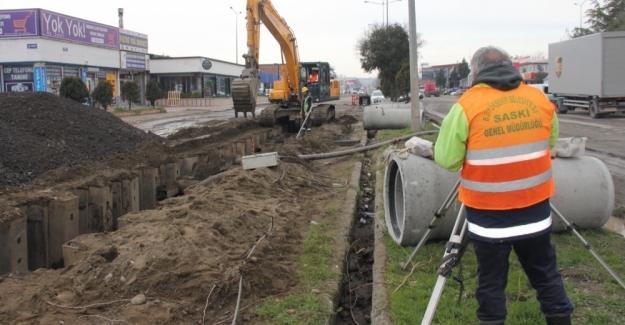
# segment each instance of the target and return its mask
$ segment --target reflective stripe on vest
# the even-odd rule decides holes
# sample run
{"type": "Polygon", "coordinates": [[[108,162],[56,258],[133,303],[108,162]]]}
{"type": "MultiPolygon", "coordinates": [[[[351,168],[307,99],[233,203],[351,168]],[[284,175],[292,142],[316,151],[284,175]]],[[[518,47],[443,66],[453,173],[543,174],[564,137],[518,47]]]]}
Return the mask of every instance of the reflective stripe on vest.
{"type": "Polygon", "coordinates": [[[528,189],[542,184],[548,181],[552,176],[552,171],[550,168],[548,171],[536,176],[514,181],[502,182],[483,182],[469,181],[461,178],[461,184],[464,188],[475,191],[484,192],[499,193],[515,191],[528,189]]]}
{"type": "Polygon", "coordinates": [[[499,239],[508,238],[526,235],[535,233],[539,232],[548,228],[552,225],[552,219],[550,215],[549,217],[545,219],[535,223],[516,226],[505,228],[485,228],[472,223],[468,222],[468,229],[470,232],[482,237],[488,238],[499,239]]]}
{"type": "Polygon", "coordinates": [[[459,191],[459,199],[468,206],[476,209],[495,210],[503,210],[527,207],[549,198],[555,190],[552,174],[549,141],[551,133],[551,123],[555,110],[553,106],[541,92],[523,84],[516,89],[504,92],[490,87],[474,87],[465,93],[458,102],[463,108],[467,119],[469,130],[465,160],[461,174],[461,185],[459,191]]]}
{"type": "Polygon", "coordinates": [[[475,165],[496,165],[524,161],[538,158],[549,154],[549,140],[542,140],[542,141],[494,149],[472,150],[467,150],[465,158],[468,164],[475,165]]]}

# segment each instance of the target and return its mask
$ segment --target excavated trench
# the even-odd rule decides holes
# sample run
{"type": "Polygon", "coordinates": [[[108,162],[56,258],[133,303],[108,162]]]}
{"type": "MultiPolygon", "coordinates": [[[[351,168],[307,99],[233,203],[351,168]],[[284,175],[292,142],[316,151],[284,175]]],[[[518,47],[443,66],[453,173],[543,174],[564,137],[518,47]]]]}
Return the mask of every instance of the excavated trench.
{"type": "Polygon", "coordinates": [[[350,240],[350,246],[346,258],[346,264],[340,290],[340,300],[339,304],[340,310],[337,314],[335,325],[364,324],[371,324],[372,296],[372,289],[373,275],[372,271],[374,260],[374,239],[375,175],[372,171],[371,155],[373,151],[367,151],[363,160],[360,181],[360,187],[354,224],[350,240]]]}
{"type": "MultiPolygon", "coordinates": [[[[110,244],[117,230],[148,217],[158,220],[161,213],[175,224],[199,208],[205,209],[213,196],[200,199],[185,193],[186,188],[196,186],[201,181],[241,164],[241,157],[257,153],[279,151],[286,155],[309,154],[337,150],[331,142],[343,139],[341,145],[355,145],[349,138],[357,119],[347,113],[329,126],[332,131],[326,134],[313,130],[312,137],[294,140],[297,126],[289,124],[282,128],[264,129],[254,121],[217,122],[204,128],[183,130],[165,139],[149,135],[142,140],[138,134],[135,152],[113,148],[92,160],[86,158],[86,154],[94,145],[87,144],[84,151],[75,150],[76,165],[58,159],[58,164],[71,166],[53,168],[57,161],[50,161],[33,175],[15,172],[14,182],[24,182],[22,187],[0,187],[0,247],[7,247],[0,252],[0,275],[6,274],[36,276],[37,269],[59,269],[72,264],[60,273],[75,272],[82,274],[91,268],[106,269],[108,263],[115,265],[122,259],[128,258],[127,244],[138,250],[143,250],[142,242],[122,240],[115,245],[110,244]],[[187,212],[181,202],[190,201],[187,212]],[[102,252],[93,252],[94,247],[103,247],[102,252]],[[179,208],[171,208],[172,203],[181,204],[179,208]],[[157,202],[171,198],[162,205],[157,202]],[[103,262],[97,262],[98,256],[102,256],[103,262]],[[96,236],[79,236],[84,234],[96,234],[96,236]]],[[[373,220],[370,216],[374,206],[374,179],[369,158],[364,158],[356,213],[342,282],[338,291],[342,294],[337,304],[341,309],[336,318],[336,324],[370,323],[371,303],[371,272],[373,261],[373,220]]],[[[127,126],[110,119],[112,127],[95,125],[90,129],[103,130],[102,134],[88,135],[88,128],[76,134],[76,143],[100,139],[104,146],[109,145],[105,136],[127,126]]],[[[192,229],[173,226],[162,233],[155,234],[152,239],[194,236],[192,229]]],[[[227,236],[231,221],[209,225],[209,235],[227,236]]],[[[288,166],[288,171],[306,179],[305,167],[288,166]]],[[[11,128],[26,123],[28,116],[23,117],[10,123],[11,128]]],[[[11,171],[12,165],[1,160],[0,172],[11,171]]],[[[261,282],[270,285],[277,269],[271,267],[272,274],[261,282]]],[[[138,286],[150,286],[152,278],[138,280],[138,286]]],[[[66,135],[60,133],[54,143],[67,143],[66,135]]],[[[312,193],[322,202],[327,195],[322,192],[312,193]]],[[[182,279],[186,279],[186,272],[171,273],[182,279]]],[[[66,119],[71,120],[73,112],[64,110],[66,119]]],[[[271,180],[268,184],[275,184],[272,172],[266,172],[271,180]]],[[[59,108],[73,105],[65,102],[59,102],[59,108]]],[[[7,151],[27,145],[17,143],[7,151]]],[[[282,281],[282,285],[294,285],[294,281],[282,281]]],[[[291,270],[286,272],[281,278],[294,274],[291,270]]],[[[241,216],[228,220],[238,223],[241,216]]],[[[286,209],[278,203],[273,209],[286,209]]],[[[44,133],[51,125],[40,127],[44,133]]],[[[98,113],[96,117],[87,119],[106,118],[98,113]]],[[[32,155],[24,150],[22,157],[32,155]]],[[[293,215],[288,210],[280,215],[293,215]]],[[[230,295],[223,295],[223,299],[231,299],[230,295]]],[[[230,292],[227,286],[219,289],[230,292]]],[[[248,209],[245,213],[259,213],[248,209]]],[[[170,280],[163,278],[154,283],[170,280]]],[[[187,309],[180,311],[187,316],[187,309]]],[[[200,291],[208,291],[203,285],[200,291]]],[[[83,109],[80,105],[71,108],[83,109]]],[[[59,115],[51,111],[50,116],[59,115]]]]}

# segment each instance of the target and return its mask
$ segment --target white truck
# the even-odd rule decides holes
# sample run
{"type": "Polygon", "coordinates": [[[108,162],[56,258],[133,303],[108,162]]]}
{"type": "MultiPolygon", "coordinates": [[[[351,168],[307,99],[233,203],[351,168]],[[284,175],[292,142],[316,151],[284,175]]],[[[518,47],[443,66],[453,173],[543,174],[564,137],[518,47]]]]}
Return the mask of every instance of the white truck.
{"type": "Polygon", "coordinates": [[[607,114],[618,112],[625,112],[625,32],[602,32],[561,42],[549,44],[549,79],[548,90],[554,101],[558,113],[563,114],[580,107],[587,110],[592,118],[599,118],[607,114]]]}

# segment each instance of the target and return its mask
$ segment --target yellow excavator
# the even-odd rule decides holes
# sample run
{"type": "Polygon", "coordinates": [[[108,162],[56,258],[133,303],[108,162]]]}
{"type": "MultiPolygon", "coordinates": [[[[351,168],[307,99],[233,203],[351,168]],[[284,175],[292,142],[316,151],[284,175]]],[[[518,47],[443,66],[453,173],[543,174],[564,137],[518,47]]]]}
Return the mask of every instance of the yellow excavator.
{"type": "MultiPolygon", "coordinates": [[[[240,112],[246,117],[250,112],[255,119],[256,100],[260,82],[259,60],[260,44],[260,28],[263,23],[275,39],[279,43],[284,61],[280,73],[280,80],[275,81],[269,95],[269,104],[260,114],[260,124],[268,128],[278,124],[286,124],[290,121],[298,120],[302,97],[301,88],[307,87],[314,103],[340,99],[340,83],[335,77],[333,70],[328,62],[300,62],[297,43],[293,32],[282,17],[277,12],[270,0],[247,0],[246,12],[247,24],[247,40],[248,52],[244,54],[245,66],[240,78],[235,79],[232,84],[233,103],[236,118],[240,112]]],[[[318,126],[335,118],[335,106],[330,104],[315,105],[310,117],[314,126],[318,126]]]]}

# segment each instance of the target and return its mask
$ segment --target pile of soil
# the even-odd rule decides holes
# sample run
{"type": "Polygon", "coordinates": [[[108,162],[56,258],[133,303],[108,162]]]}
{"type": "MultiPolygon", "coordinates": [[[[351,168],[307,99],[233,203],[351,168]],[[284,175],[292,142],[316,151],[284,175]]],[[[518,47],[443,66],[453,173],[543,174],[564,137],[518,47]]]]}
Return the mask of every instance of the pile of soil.
{"type": "MultiPolygon", "coordinates": [[[[311,184],[310,173],[307,166],[297,163],[283,163],[278,167],[244,171],[239,167],[228,172],[225,178],[207,188],[199,187],[187,196],[167,200],[156,210],[142,212],[125,216],[129,224],[115,232],[78,236],[73,245],[89,256],[62,270],[40,270],[27,274],[12,274],[0,278],[0,290],[7,299],[0,300],[0,323],[10,323],[18,319],[27,324],[91,324],[105,319],[125,321],[132,324],[197,324],[203,317],[205,307],[207,324],[227,320],[230,324],[239,289],[239,280],[243,277],[243,290],[241,307],[258,302],[267,297],[288,293],[297,283],[297,258],[301,255],[302,237],[311,225],[310,220],[322,218],[327,204],[333,203],[339,205],[341,199],[328,190],[321,190],[311,184]],[[143,293],[147,298],[146,303],[135,305],[129,299],[143,293]],[[83,306],[94,305],[86,308],[65,308],[60,306],[83,306]]],[[[259,323],[246,309],[239,312],[238,319],[259,323]]]]}
{"type": "Polygon", "coordinates": [[[47,93],[33,92],[0,93],[0,153],[0,186],[17,186],[25,184],[44,172],[63,166],[67,167],[86,163],[101,162],[116,154],[134,152],[137,144],[149,138],[158,141],[162,141],[159,137],[144,132],[124,122],[107,112],[80,104],[74,101],[47,93]]]}

